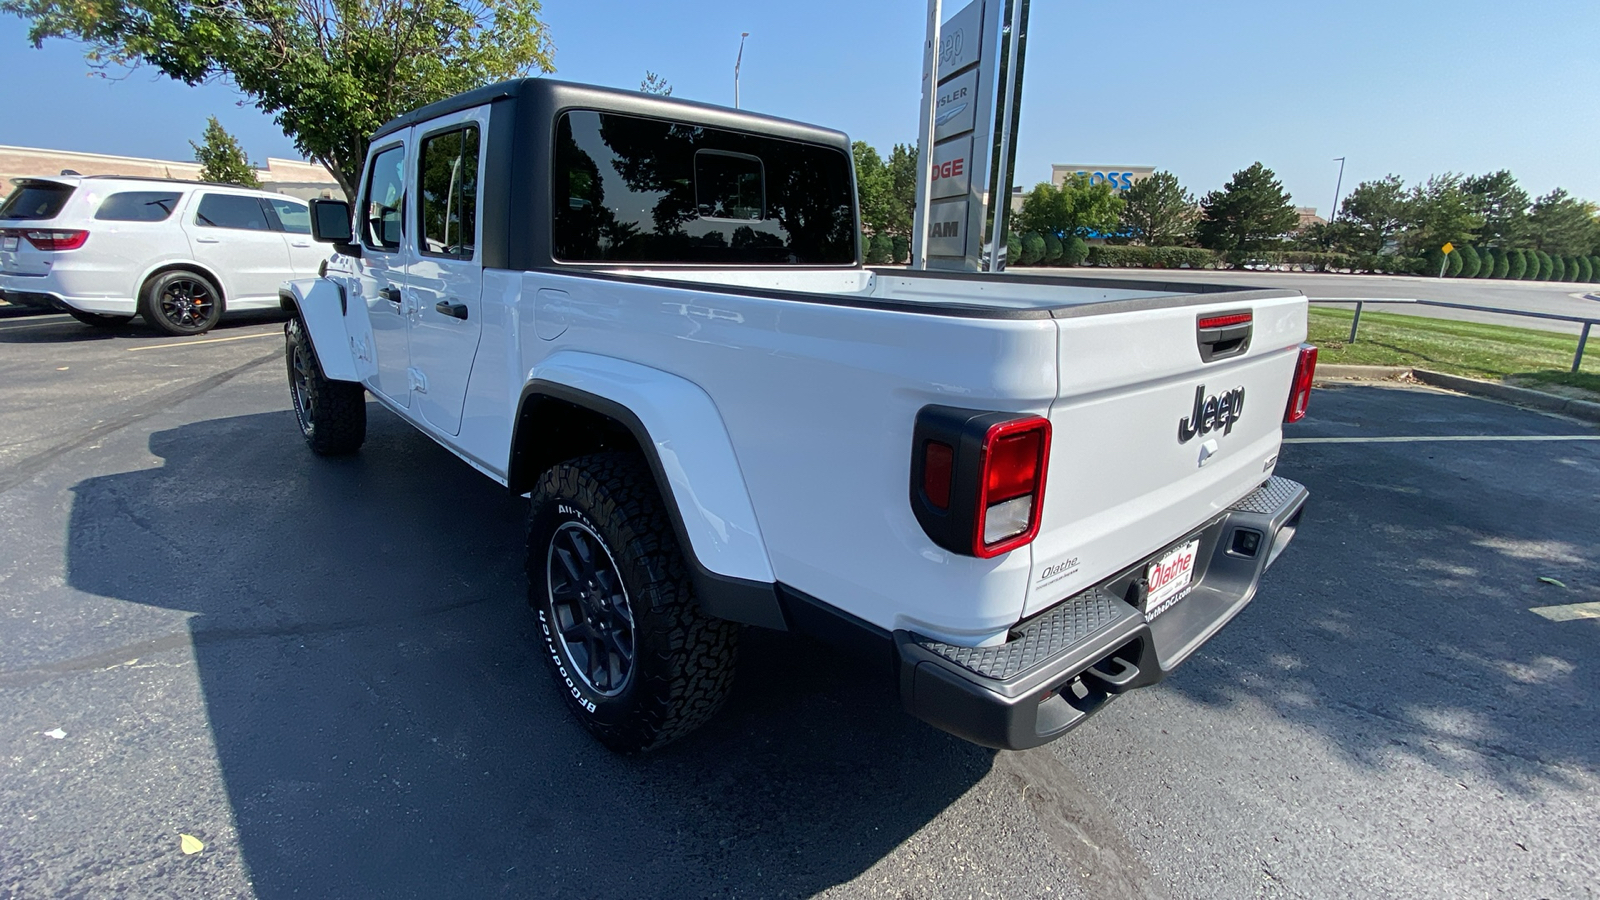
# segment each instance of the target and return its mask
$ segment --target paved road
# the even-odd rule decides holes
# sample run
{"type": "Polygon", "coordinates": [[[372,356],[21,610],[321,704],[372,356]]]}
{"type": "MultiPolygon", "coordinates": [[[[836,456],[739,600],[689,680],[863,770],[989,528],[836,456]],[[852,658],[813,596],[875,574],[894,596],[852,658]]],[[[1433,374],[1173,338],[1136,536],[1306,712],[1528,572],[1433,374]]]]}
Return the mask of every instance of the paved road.
{"type": "MultiPolygon", "coordinates": [[[[1588,299],[1586,293],[1600,297],[1600,286],[1563,283],[1423,278],[1423,277],[1239,271],[1116,269],[1017,269],[1032,274],[1053,274],[1124,279],[1148,279],[1207,282],[1298,290],[1312,298],[1409,298],[1600,319],[1600,300],[1588,299]]],[[[1438,318],[1525,327],[1576,334],[1582,326],[1562,322],[1410,305],[1386,304],[1372,309],[1438,318]]],[[[1353,308],[1353,304],[1337,304],[1343,308],[1353,308]]]]}
{"type": "MultiPolygon", "coordinates": [[[[747,631],[735,700],[706,730],[652,757],[624,760],[601,751],[562,710],[519,595],[523,505],[375,406],[368,446],[352,460],[312,459],[287,412],[276,324],[246,324],[181,342],[134,330],[105,336],[61,318],[0,322],[1,441],[0,518],[0,896],[401,897],[1329,897],[1594,897],[1600,881],[1600,810],[1599,621],[1547,622],[1528,607],[1598,599],[1600,442],[1290,443],[1280,470],[1315,493],[1302,532],[1248,609],[1167,683],[1122,699],[1065,739],[1035,752],[995,754],[941,734],[906,716],[870,669],[800,638],[747,631]],[[203,840],[202,853],[182,855],[180,832],[203,840]]],[[[1474,399],[1380,386],[1321,389],[1294,440],[1407,435],[1586,435],[1595,429],[1474,399]]]]}

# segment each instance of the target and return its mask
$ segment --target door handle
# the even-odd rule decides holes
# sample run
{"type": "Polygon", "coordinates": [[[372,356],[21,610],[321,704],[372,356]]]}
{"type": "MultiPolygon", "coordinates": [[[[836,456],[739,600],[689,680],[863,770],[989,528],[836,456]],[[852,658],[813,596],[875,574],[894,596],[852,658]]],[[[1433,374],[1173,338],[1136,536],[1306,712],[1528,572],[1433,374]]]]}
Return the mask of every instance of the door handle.
{"type": "Polygon", "coordinates": [[[308,242],[300,242],[292,242],[291,246],[298,248],[307,248],[312,245],[308,242]]]}
{"type": "Polygon", "coordinates": [[[383,288],[380,293],[386,299],[390,302],[398,305],[402,303],[402,295],[399,288],[390,286],[383,288]]]}
{"type": "Polygon", "coordinates": [[[440,314],[464,320],[468,318],[468,307],[462,303],[445,300],[441,300],[436,304],[435,309],[440,314]]]}
{"type": "Polygon", "coordinates": [[[218,243],[220,242],[219,238],[200,236],[195,238],[196,243],[218,243]]]}

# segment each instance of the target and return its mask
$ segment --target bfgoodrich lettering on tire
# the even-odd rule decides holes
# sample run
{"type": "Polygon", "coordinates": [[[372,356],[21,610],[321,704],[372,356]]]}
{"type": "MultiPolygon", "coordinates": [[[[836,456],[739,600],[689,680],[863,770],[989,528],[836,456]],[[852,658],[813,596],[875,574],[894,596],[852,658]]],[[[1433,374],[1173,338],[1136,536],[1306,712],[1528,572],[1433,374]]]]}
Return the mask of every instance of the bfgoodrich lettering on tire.
{"type": "Polygon", "coordinates": [[[292,407],[303,436],[312,450],[319,455],[340,455],[356,452],[364,442],[367,421],[364,387],[358,383],[331,381],[323,375],[302,321],[297,315],[285,324],[286,343],[285,352],[292,407]]]}
{"type": "Polygon", "coordinates": [[[721,707],[731,689],[738,626],[702,615],[695,599],[684,558],[649,471],[636,455],[603,452],[558,464],[543,475],[533,492],[527,546],[529,596],[546,658],[569,707],[595,736],[616,752],[633,753],[660,747],[702,725],[721,707]]]}

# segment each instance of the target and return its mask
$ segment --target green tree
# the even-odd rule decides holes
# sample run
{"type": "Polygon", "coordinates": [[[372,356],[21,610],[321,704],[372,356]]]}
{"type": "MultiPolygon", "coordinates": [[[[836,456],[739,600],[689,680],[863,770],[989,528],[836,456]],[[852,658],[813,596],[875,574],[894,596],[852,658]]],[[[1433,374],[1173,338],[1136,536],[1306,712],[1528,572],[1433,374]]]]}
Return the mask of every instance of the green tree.
{"type": "Polygon", "coordinates": [[[1482,221],[1479,231],[1480,239],[1485,245],[1503,247],[1524,246],[1527,240],[1527,218],[1530,201],[1529,195],[1521,188],[1508,170],[1501,170],[1493,173],[1464,179],[1461,185],[1469,207],[1482,221]]]}
{"type": "Polygon", "coordinates": [[[1590,264],[1591,274],[1590,281],[1600,283],[1600,255],[1596,255],[1587,257],[1590,264]]]}
{"type": "Polygon", "coordinates": [[[1452,278],[1460,277],[1464,266],[1464,258],[1461,252],[1462,248],[1457,248],[1447,256],[1446,276],[1452,278]]]}
{"type": "Polygon", "coordinates": [[[1259,250],[1269,246],[1296,226],[1298,218],[1288,193],[1271,170],[1256,162],[1246,169],[1237,172],[1221,190],[1209,192],[1201,202],[1201,214],[1196,226],[1196,236],[1202,247],[1225,252],[1259,250]]]}
{"type": "Polygon", "coordinates": [[[1527,275],[1527,254],[1523,249],[1516,248],[1507,251],[1507,270],[1505,277],[1510,280],[1519,281],[1525,279],[1527,275]]]}
{"type": "Polygon", "coordinates": [[[669,98],[673,92],[673,87],[665,78],[652,71],[647,70],[645,78],[641,81],[639,91],[646,93],[669,98]]]}
{"type": "Polygon", "coordinates": [[[895,144],[886,163],[888,182],[885,219],[885,227],[890,233],[910,236],[914,222],[917,176],[917,148],[913,145],[895,144]]]}
{"type": "Polygon", "coordinates": [[[1571,197],[1564,189],[1558,188],[1534,201],[1528,216],[1528,228],[1533,246],[1538,250],[1557,255],[1572,255],[1589,252],[1600,237],[1600,224],[1596,220],[1596,208],[1594,204],[1571,197]]]}
{"type": "Polygon", "coordinates": [[[216,116],[208,118],[208,124],[200,144],[190,142],[195,154],[196,161],[201,163],[200,177],[204,181],[235,185],[259,189],[261,184],[255,170],[235,138],[222,127],[216,116]]]}
{"type": "Polygon", "coordinates": [[[304,0],[300,2],[256,2],[252,0],[0,0],[0,11],[28,19],[32,44],[59,37],[85,42],[88,65],[101,70],[144,64],[189,85],[218,80],[230,82],[277,122],[301,152],[325,165],[350,198],[373,131],[402,112],[476,87],[536,71],[553,72],[553,49],[537,0],[304,0]]]}
{"type": "Polygon", "coordinates": [[[1443,276],[1448,275],[1448,261],[1446,256],[1440,248],[1430,248],[1424,252],[1423,257],[1424,264],[1422,274],[1430,276],[1443,276]]]}
{"type": "Polygon", "coordinates": [[[1500,247],[1492,249],[1492,271],[1490,277],[1497,279],[1507,278],[1509,273],[1509,263],[1508,252],[1500,247]]]}
{"type": "Polygon", "coordinates": [[[1339,224],[1349,227],[1348,249],[1358,252],[1382,253],[1392,239],[1397,235],[1408,219],[1409,198],[1399,176],[1389,175],[1382,179],[1361,182],[1341,203],[1339,224]]]}
{"type": "Polygon", "coordinates": [[[1093,185],[1086,175],[1071,175],[1058,187],[1048,182],[1040,182],[1024,197],[1021,209],[1017,216],[1017,227],[1024,231],[1086,237],[1091,233],[1107,233],[1116,229],[1124,203],[1107,181],[1093,185]]]}
{"type": "Polygon", "coordinates": [[[1124,203],[1120,219],[1121,229],[1132,233],[1134,240],[1148,246],[1178,246],[1191,237],[1197,214],[1197,205],[1194,196],[1183,187],[1175,175],[1165,171],[1158,171],[1121,192],[1124,203]]]}
{"type": "Polygon", "coordinates": [[[1007,237],[1007,253],[1006,257],[1008,265],[1021,265],[1021,260],[1024,252],[1023,243],[1019,235],[1014,232],[1008,232],[1007,237]]]}
{"type": "Polygon", "coordinates": [[[1547,252],[1543,250],[1535,250],[1534,254],[1538,263],[1537,273],[1533,278],[1540,281],[1551,281],[1554,273],[1554,258],[1547,252]]]}
{"type": "Polygon", "coordinates": [[[873,265],[885,265],[891,262],[893,254],[892,240],[890,236],[881,232],[872,236],[868,245],[866,257],[866,263],[873,265]]]}
{"type": "Polygon", "coordinates": [[[1481,267],[1481,261],[1475,248],[1469,245],[1460,247],[1456,252],[1462,256],[1460,277],[1469,279],[1476,278],[1481,267]]]}
{"type": "Polygon", "coordinates": [[[852,145],[861,222],[866,228],[874,233],[890,233],[892,219],[889,172],[886,165],[875,149],[863,141],[855,141],[852,145]]]}
{"type": "Polygon", "coordinates": [[[908,262],[909,258],[909,239],[901,235],[893,235],[891,239],[892,243],[892,261],[896,264],[904,264],[908,262]]]}
{"type": "Polygon", "coordinates": [[[1558,255],[1551,255],[1552,268],[1549,280],[1557,282],[1566,281],[1566,258],[1558,255]]]}
{"type": "Polygon", "coordinates": [[[1401,239],[1402,246],[1408,253],[1417,254],[1451,243],[1459,246],[1472,243],[1483,220],[1474,210],[1461,186],[1462,178],[1456,172],[1431,177],[1425,184],[1414,187],[1408,196],[1406,226],[1401,239]]]}

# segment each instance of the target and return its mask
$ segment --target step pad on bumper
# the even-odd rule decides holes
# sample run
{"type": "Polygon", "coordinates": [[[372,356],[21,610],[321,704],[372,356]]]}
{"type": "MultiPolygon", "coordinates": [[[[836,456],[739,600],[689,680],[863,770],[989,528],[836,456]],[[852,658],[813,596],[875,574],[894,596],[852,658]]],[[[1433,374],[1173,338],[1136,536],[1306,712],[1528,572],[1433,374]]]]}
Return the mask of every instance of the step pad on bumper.
{"type": "Polygon", "coordinates": [[[974,648],[950,645],[919,635],[914,638],[918,645],[978,675],[999,681],[1006,681],[1046,662],[1119,622],[1140,617],[1138,610],[1099,588],[1092,588],[1061,603],[1017,628],[1006,643],[998,646],[974,648]]]}

